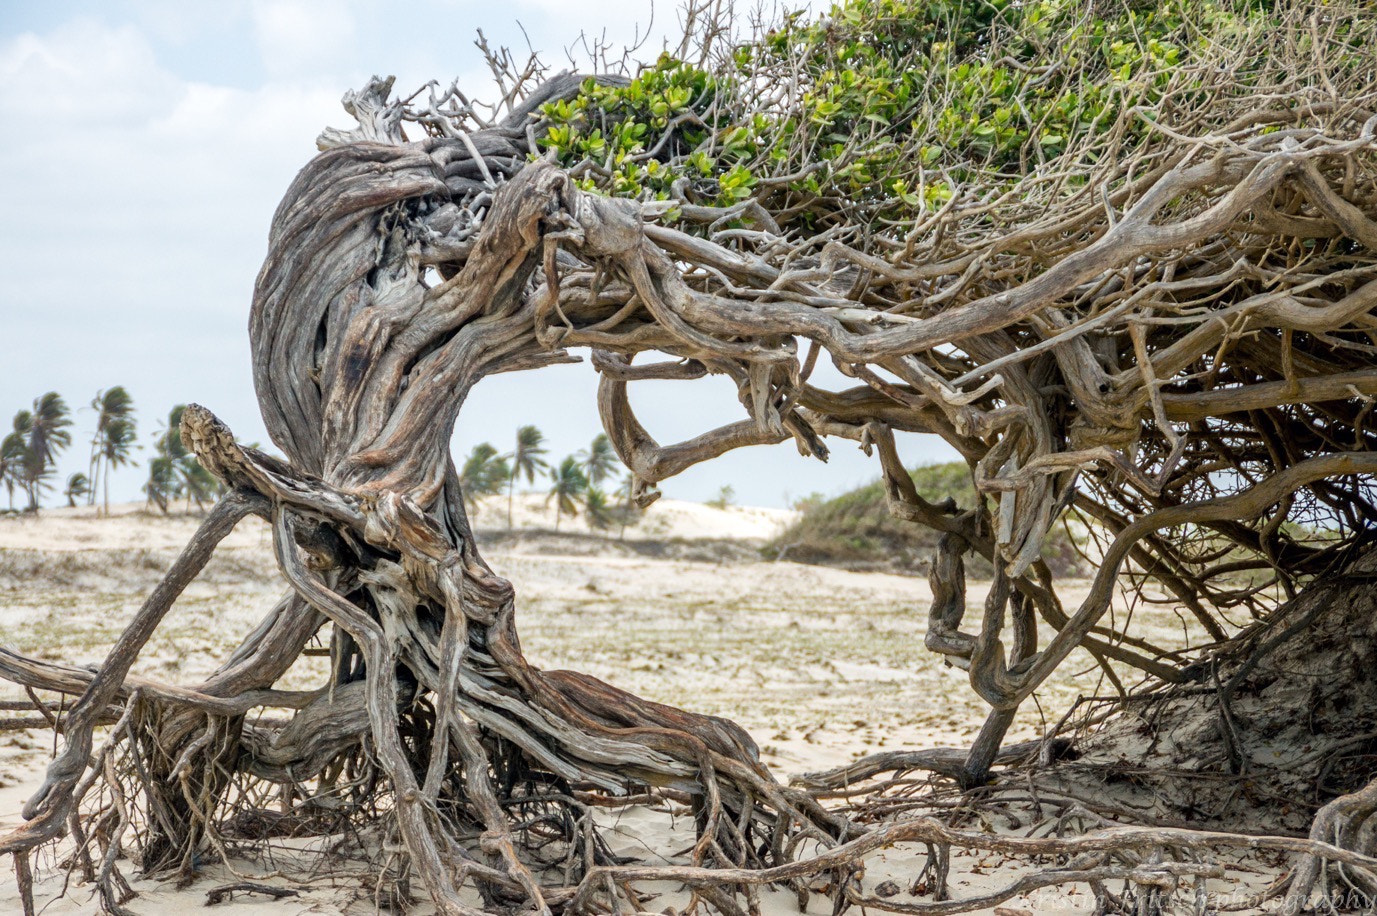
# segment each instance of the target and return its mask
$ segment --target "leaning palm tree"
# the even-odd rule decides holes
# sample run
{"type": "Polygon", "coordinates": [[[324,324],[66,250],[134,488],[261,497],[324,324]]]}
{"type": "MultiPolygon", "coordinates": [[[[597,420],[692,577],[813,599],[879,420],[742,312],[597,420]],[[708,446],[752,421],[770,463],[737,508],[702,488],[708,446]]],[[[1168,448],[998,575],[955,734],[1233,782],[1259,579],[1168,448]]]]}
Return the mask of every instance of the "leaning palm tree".
{"type": "Polygon", "coordinates": [[[188,513],[193,502],[201,511],[223,491],[220,482],[190,453],[174,462],[174,469],[178,479],[180,491],[186,498],[188,513]]]}
{"type": "Polygon", "coordinates": [[[150,477],[144,488],[150,500],[167,513],[167,502],[178,496],[186,496],[188,512],[194,502],[198,508],[203,508],[223,491],[223,485],[202,466],[197,458],[183,443],[180,432],[182,416],[187,405],[179,404],[172,408],[165,426],[158,430],[154,442],[156,467],[150,461],[150,477]]]}
{"type": "Polygon", "coordinates": [[[36,399],[29,420],[22,465],[29,501],[29,511],[37,512],[39,505],[39,493],[48,486],[47,481],[55,467],[58,454],[72,443],[69,429],[71,425],[70,412],[63,398],[55,392],[49,392],[36,399]]]}
{"type": "Polygon", "coordinates": [[[485,441],[475,446],[464,462],[460,473],[459,484],[466,504],[471,514],[477,515],[478,497],[500,493],[501,489],[511,476],[511,471],[506,458],[497,454],[496,448],[485,441]]]}
{"type": "Polygon", "coordinates": [[[576,457],[571,455],[566,457],[557,468],[551,468],[550,475],[553,483],[546,501],[554,498],[557,510],[555,530],[559,531],[559,523],[563,514],[577,515],[578,499],[588,491],[588,481],[576,457]]]}
{"type": "Polygon", "coordinates": [[[143,487],[149,505],[156,505],[165,516],[167,513],[170,500],[176,496],[178,484],[173,461],[166,454],[155,454],[149,463],[149,477],[143,487]]]}
{"type": "Polygon", "coordinates": [[[183,492],[183,484],[179,474],[178,463],[189,454],[181,441],[179,426],[184,405],[176,405],[171,410],[167,421],[155,433],[153,443],[153,457],[149,463],[149,476],[143,487],[149,505],[156,505],[163,514],[167,514],[170,502],[183,492]]]}
{"type": "Polygon", "coordinates": [[[590,529],[601,531],[608,529],[618,520],[619,510],[610,500],[605,492],[591,485],[587,489],[584,498],[584,504],[586,511],[585,520],[590,529]]]}
{"type": "Polygon", "coordinates": [[[103,514],[109,517],[109,477],[112,470],[123,465],[132,464],[131,456],[136,440],[136,427],[132,417],[114,417],[107,424],[103,433],[100,453],[98,457],[103,468],[100,480],[103,486],[103,514]]]}
{"type": "Polygon", "coordinates": [[[79,498],[86,497],[91,490],[90,481],[86,474],[79,472],[75,472],[69,476],[63,494],[68,500],[68,507],[75,507],[79,498]]]}
{"type": "Polygon", "coordinates": [[[190,454],[183,443],[180,434],[181,419],[186,408],[185,404],[177,404],[171,410],[166,424],[159,429],[155,443],[155,449],[161,454],[165,455],[175,462],[190,454]]]}
{"type": "Polygon", "coordinates": [[[533,484],[537,472],[550,467],[542,456],[548,451],[544,446],[544,436],[535,425],[527,425],[519,428],[516,437],[516,448],[503,459],[510,461],[510,475],[508,479],[508,529],[513,528],[513,502],[514,486],[517,478],[524,475],[529,485],[533,484]]]}
{"type": "Polygon", "coordinates": [[[11,431],[4,440],[3,449],[9,457],[9,480],[11,508],[13,508],[13,489],[17,487],[23,498],[23,505],[26,509],[31,504],[29,472],[31,464],[28,447],[28,437],[32,424],[32,413],[27,410],[20,410],[13,418],[11,431]]]}
{"type": "Polygon", "coordinates": [[[8,495],[9,510],[14,511],[14,491],[17,486],[23,486],[23,473],[24,457],[27,447],[27,436],[32,417],[30,411],[22,410],[14,417],[12,431],[0,443],[0,479],[5,485],[8,495]]]}
{"type": "MultiPolygon", "coordinates": [[[[133,416],[134,406],[132,398],[123,386],[115,386],[109,389],[100,390],[90,403],[91,408],[96,411],[96,428],[92,439],[89,478],[91,485],[87,504],[94,504],[97,488],[112,467],[109,457],[112,424],[125,424],[125,429],[120,433],[128,436],[131,444],[134,425],[133,416]]],[[[108,494],[108,480],[104,491],[108,494]]],[[[108,515],[108,497],[105,508],[108,515]]],[[[127,462],[127,450],[123,461],[127,462]]]]}
{"type": "Polygon", "coordinates": [[[598,486],[615,476],[621,463],[606,433],[599,433],[592,441],[588,449],[579,453],[582,460],[581,467],[591,486],[598,486]]]}

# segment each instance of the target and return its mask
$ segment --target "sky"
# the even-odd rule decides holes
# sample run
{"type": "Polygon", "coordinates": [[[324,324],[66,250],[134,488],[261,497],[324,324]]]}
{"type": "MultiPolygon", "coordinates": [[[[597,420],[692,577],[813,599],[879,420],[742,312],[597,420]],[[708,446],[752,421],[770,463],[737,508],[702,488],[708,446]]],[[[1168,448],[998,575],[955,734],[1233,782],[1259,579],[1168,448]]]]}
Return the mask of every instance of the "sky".
{"type": "MultiPolygon", "coordinates": [[[[60,463],[58,481],[86,467],[94,422],[89,403],[98,390],[123,384],[135,399],[140,427],[137,466],[117,470],[111,478],[112,500],[139,500],[153,436],[175,403],[200,402],[222,418],[242,441],[268,444],[251,383],[247,322],[253,282],[263,259],[271,214],[295,174],[316,152],[314,139],[324,126],[350,127],[339,98],[375,74],[397,76],[397,90],[409,94],[430,80],[457,80],[469,96],[487,97],[491,81],[473,39],[480,28],[493,46],[536,50],[558,72],[583,34],[620,46],[648,34],[636,57],[652,61],[679,23],[676,4],[646,0],[508,0],[502,3],[438,0],[385,4],[348,0],[79,0],[72,2],[0,2],[0,277],[0,426],[45,391],[58,391],[76,411],[73,444],[60,463]]],[[[459,458],[481,440],[506,450],[518,424],[534,423],[546,433],[555,459],[583,447],[601,430],[595,403],[596,375],[585,363],[488,378],[477,386],[460,416],[454,444],[459,458]]],[[[836,440],[828,463],[800,457],[792,444],[739,450],[661,484],[666,496],[705,501],[729,485],[740,504],[779,506],[811,493],[835,494],[878,477],[878,465],[847,441],[836,440]]],[[[709,378],[691,382],[648,382],[631,387],[645,426],[664,444],[745,417],[730,382],[709,378]]],[[[955,454],[934,436],[903,436],[900,451],[910,463],[950,459],[955,454]]],[[[832,371],[814,378],[852,385],[832,371]]],[[[60,503],[60,484],[46,503],[60,503]]]]}

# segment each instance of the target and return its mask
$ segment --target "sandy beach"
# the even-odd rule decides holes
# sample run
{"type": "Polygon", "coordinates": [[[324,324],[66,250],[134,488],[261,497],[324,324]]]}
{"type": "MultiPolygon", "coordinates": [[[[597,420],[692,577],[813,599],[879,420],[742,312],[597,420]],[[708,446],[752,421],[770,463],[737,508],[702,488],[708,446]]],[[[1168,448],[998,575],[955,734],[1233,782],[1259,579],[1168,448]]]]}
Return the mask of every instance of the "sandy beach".
{"type": "MultiPolygon", "coordinates": [[[[538,666],[581,670],[650,699],[736,720],[758,740],[762,758],[781,779],[842,764],[878,750],[968,745],[984,718],[985,707],[970,690],[965,675],[922,648],[930,592],[924,578],[848,571],[760,559],[759,547],[791,519],[788,511],[659,502],[624,533],[591,534],[581,518],[562,519],[559,535],[542,496],[517,498],[514,533],[506,531],[506,499],[493,498],[481,505],[476,517],[487,561],[517,588],[519,627],[526,655],[538,666]]],[[[133,504],[98,519],[90,508],[45,510],[39,518],[0,518],[0,644],[39,658],[96,665],[197,525],[195,514],[152,515],[133,504]]],[[[192,683],[225,658],[284,590],[272,559],[270,534],[263,522],[250,518],[227,539],[206,571],[185,593],[140,658],[134,672],[174,683],[192,683]]],[[[49,730],[0,733],[0,830],[18,823],[18,808],[36,786],[56,738],[49,730]]],[[[1087,656],[1068,664],[1021,711],[1008,740],[1035,737],[1077,698],[1103,691],[1101,672],[1087,656]]],[[[375,903],[361,885],[331,881],[316,885],[282,881],[301,894],[288,900],[237,897],[232,911],[247,914],[375,912],[375,903]]],[[[612,817],[627,853],[662,858],[681,848],[692,819],[636,808],[612,817]]],[[[182,891],[155,881],[135,880],[135,913],[168,914],[204,903],[207,890],[234,878],[218,864],[201,881],[182,891]]],[[[73,883],[62,898],[59,852],[40,859],[38,893],[48,914],[92,912],[92,889],[73,883]]],[[[994,858],[972,860],[952,884],[959,892],[1016,878],[994,858]]],[[[878,855],[871,870],[911,880],[919,866],[912,850],[878,855]]],[[[325,676],[324,658],[303,659],[280,684],[287,688],[315,688],[325,676]]],[[[17,906],[16,887],[12,879],[0,881],[0,912],[17,906]]],[[[1160,611],[1151,628],[1167,635],[1180,625],[1173,615],[1160,611]]],[[[246,860],[235,871],[259,878],[275,870],[246,860]]],[[[774,912],[798,912],[790,896],[770,904],[774,912]]],[[[0,698],[22,699],[21,689],[0,683],[0,698]]],[[[971,605],[983,598],[984,584],[971,583],[971,605]]]]}

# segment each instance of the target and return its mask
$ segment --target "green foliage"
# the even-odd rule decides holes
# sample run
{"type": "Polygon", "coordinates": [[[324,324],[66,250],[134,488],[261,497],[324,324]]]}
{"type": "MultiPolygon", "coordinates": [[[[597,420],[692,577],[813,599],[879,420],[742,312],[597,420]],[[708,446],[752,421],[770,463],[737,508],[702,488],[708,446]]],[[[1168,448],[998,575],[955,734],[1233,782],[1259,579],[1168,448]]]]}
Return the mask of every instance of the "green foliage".
{"type": "Polygon", "coordinates": [[[16,488],[23,488],[24,480],[24,458],[27,448],[26,440],[28,431],[32,423],[32,414],[26,410],[20,410],[13,419],[12,429],[0,442],[0,478],[6,487],[10,509],[14,510],[14,492],[16,488]]]}
{"type": "MultiPolygon", "coordinates": [[[[35,401],[28,436],[25,460],[31,481],[36,481],[50,473],[56,463],[57,457],[71,442],[71,427],[70,411],[62,397],[55,392],[48,392],[35,401]]],[[[37,508],[36,496],[31,508],[37,508]]]]}
{"type": "Polygon", "coordinates": [[[149,463],[149,476],[143,488],[150,503],[157,505],[165,514],[172,499],[186,497],[188,509],[193,502],[202,509],[223,491],[223,486],[183,444],[180,433],[181,419],[186,405],[176,405],[171,410],[166,424],[156,435],[154,443],[154,457],[149,463]]]}
{"type": "Polygon", "coordinates": [[[39,507],[41,494],[52,487],[50,480],[55,470],[58,455],[71,444],[70,412],[63,398],[55,392],[49,392],[34,400],[32,410],[21,410],[13,418],[11,430],[0,443],[0,475],[7,489],[12,507],[15,487],[20,488],[27,497],[27,511],[36,512],[39,507]]]}
{"type": "Polygon", "coordinates": [[[1120,112],[1136,111],[1112,142],[1126,147],[1147,141],[1152,123],[1162,118],[1171,74],[1187,61],[1210,58],[1213,36],[1235,34],[1263,24],[1270,6],[1257,0],[1168,0],[1164,3],[1074,0],[847,0],[815,20],[798,13],[710,70],[663,55],[623,87],[586,81],[579,96],[545,105],[546,129],[539,142],[587,188],[616,196],[728,206],[754,196],[789,221],[811,229],[833,212],[849,221],[915,220],[940,207],[967,183],[977,182],[985,192],[1012,185],[1032,170],[1045,169],[1066,154],[1077,171],[1093,167],[1120,112]]]}
{"type": "Polygon", "coordinates": [[[104,431],[99,454],[107,468],[119,467],[129,463],[136,439],[136,425],[132,418],[118,418],[110,419],[104,431]]]}
{"type": "Polygon", "coordinates": [[[544,435],[535,425],[526,425],[519,428],[516,435],[516,448],[503,459],[510,460],[510,469],[512,480],[524,476],[529,484],[534,482],[536,473],[550,467],[543,457],[548,451],[544,444],[544,435]]]}
{"type": "Polygon", "coordinates": [[[216,499],[223,489],[220,483],[199,461],[194,455],[188,455],[176,464],[176,469],[179,477],[180,493],[186,497],[189,506],[193,501],[201,509],[216,499]]]}
{"type": "Polygon", "coordinates": [[[707,501],[707,505],[719,509],[725,509],[734,504],[735,494],[734,488],[729,485],[721,486],[717,495],[712,499],[707,501]]]}
{"type": "Polygon", "coordinates": [[[590,529],[600,531],[608,529],[620,519],[620,508],[614,505],[605,492],[594,486],[589,486],[584,497],[585,520],[590,529]]]}
{"type": "MultiPolygon", "coordinates": [[[[562,163],[574,171],[585,190],[602,189],[614,195],[667,200],[678,171],[665,166],[681,161],[702,180],[728,171],[754,152],[744,133],[737,137],[731,130],[718,141],[720,130],[730,126],[725,119],[710,114],[723,87],[710,72],[664,55],[625,86],[603,85],[589,78],[576,98],[547,104],[542,111],[549,123],[540,146],[556,153],[562,163]]],[[[728,185],[719,189],[721,199],[734,201],[751,182],[749,172],[737,172],[728,185]]]]}
{"type": "Polygon", "coordinates": [[[609,480],[614,478],[621,463],[606,434],[600,432],[592,441],[588,449],[579,453],[582,462],[581,467],[591,486],[596,487],[609,480]]]}
{"type": "Polygon", "coordinates": [[[557,468],[551,468],[550,475],[552,484],[547,501],[554,499],[556,507],[556,531],[563,514],[577,515],[578,501],[588,492],[589,484],[576,456],[570,455],[565,458],[557,468]]]}
{"type": "Polygon", "coordinates": [[[77,499],[85,497],[90,491],[90,481],[85,473],[77,472],[70,475],[62,494],[67,498],[69,507],[75,507],[77,499]]]}
{"type": "Polygon", "coordinates": [[[109,389],[103,389],[93,398],[90,405],[97,413],[96,435],[99,437],[108,424],[115,419],[126,419],[132,416],[134,408],[132,397],[123,386],[115,386],[109,389]]]}
{"type": "MultiPolygon", "coordinates": [[[[920,525],[894,518],[888,513],[883,482],[877,481],[831,499],[807,498],[798,507],[802,515],[767,547],[768,554],[799,562],[925,575],[941,534],[920,525]]],[[[909,471],[918,492],[927,502],[939,504],[952,499],[961,510],[974,507],[976,495],[968,465],[960,461],[919,467],[909,471]]],[[[1056,528],[1044,548],[1044,557],[1059,575],[1082,574],[1081,561],[1063,529],[1056,528]]],[[[969,574],[983,578],[992,576],[992,568],[984,559],[968,555],[966,559],[969,574]]]]}
{"type": "Polygon", "coordinates": [[[511,475],[511,470],[505,457],[498,456],[496,448],[485,442],[475,446],[466,460],[460,475],[460,479],[466,490],[476,495],[488,495],[500,492],[502,486],[511,475]]]}
{"type": "Polygon", "coordinates": [[[158,453],[149,461],[149,476],[143,487],[149,503],[157,506],[166,515],[169,503],[176,496],[177,480],[173,460],[166,455],[158,453]]]}
{"type": "Polygon", "coordinates": [[[474,447],[464,462],[460,472],[460,487],[466,504],[471,514],[476,514],[478,497],[500,493],[513,475],[506,456],[499,456],[496,448],[489,443],[484,442],[474,447]]]}
{"type": "Polygon", "coordinates": [[[96,413],[96,429],[91,443],[90,486],[87,502],[94,502],[96,486],[103,483],[105,495],[104,508],[108,514],[109,472],[114,468],[131,463],[130,456],[136,440],[136,425],[133,418],[134,404],[131,396],[122,385],[99,391],[89,404],[96,413]]]}
{"type": "Polygon", "coordinates": [[[512,506],[515,483],[519,477],[525,476],[528,484],[534,483],[536,472],[550,467],[543,457],[547,453],[542,432],[535,425],[525,425],[517,429],[514,451],[502,457],[509,462],[508,495],[508,529],[512,528],[513,524],[512,506]]]}

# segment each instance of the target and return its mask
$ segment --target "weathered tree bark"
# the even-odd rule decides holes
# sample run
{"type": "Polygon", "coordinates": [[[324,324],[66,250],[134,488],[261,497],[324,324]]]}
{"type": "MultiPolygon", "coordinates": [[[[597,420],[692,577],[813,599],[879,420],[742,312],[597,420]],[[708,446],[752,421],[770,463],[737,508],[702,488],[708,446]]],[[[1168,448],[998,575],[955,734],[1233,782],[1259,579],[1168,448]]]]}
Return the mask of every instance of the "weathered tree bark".
{"type": "Polygon", "coordinates": [[[260,277],[251,328],[258,394],[270,430],[291,461],[291,470],[272,467],[239,449],[207,412],[189,408],[182,435],[208,467],[227,481],[270,497],[279,563],[302,603],[298,614],[322,614],[337,628],[332,647],[337,689],[362,680],[369,735],[393,788],[400,832],[437,907],[458,909],[451,844],[426,811],[447,784],[462,783],[464,799],[502,853],[501,860],[538,908],[544,906],[538,885],[516,856],[491,778],[485,738],[515,758],[503,766],[546,774],[560,785],[593,785],[617,795],[643,785],[671,786],[708,796],[709,824],[696,859],[753,862],[750,820],[726,828],[711,825],[760,804],[772,810],[775,831],[803,830],[824,843],[836,838],[836,824],[806,799],[776,785],[758,762],[754,743],[732,723],[648,703],[574,672],[542,672],[526,663],[517,640],[513,590],[484,564],[473,542],[448,445],[465,394],[482,377],[564,358],[545,349],[532,332],[544,297],[528,295],[531,279],[542,259],[552,261],[556,236],[584,257],[613,257],[643,244],[634,212],[580,196],[558,169],[540,163],[524,167],[500,188],[462,267],[433,289],[422,283],[418,248],[452,192],[439,176],[465,145],[416,148],[363,142],[326,152],[301,174],[280,211],[271,236],[274,252],[260,277]],[[428,697],[434,708],[430,755],[422,771],[398,738],[398,703],[428,697]]]}
{"type": "MultiPolygon", "coordinates": [[[[119,908],[114,860],[134,796],[148,825],[144,867],[182,869],[254,810],[229,810],[230,787],[270,788],[299,819],[326,818],[312,802],[342,799],[387,818],[414,874],[442,913],[498,908],[616,908],[633,880],[684,880],[708,905],[735,915],[733,892],[830,871],[836,904],[885,905],[860,893],[848,875],[864,853],[894,838],[1046,852],[1086,849],[1102,855],[1032,881],[1129,879],[1145,887],[1213,874],[1214,866],[1105,857],[1243,841],[1178,833],[990,846],[922,820],[866,831],[770,776],[749,737],[733,723],[648,702],[578,672],[538,670],[522,656],[513,590],[481,558],[448,447],[467,395],[483,377],[571,360],[570,347],[591,348],[604,427],[646,505],[660,481],[736,448],[793,439],[802,455],[825,459],[830,436],[876,451],[893,514],[942,532],[925,645],[961,668],[992,711],[977,743],[955,767],[949,755],[898,759],[952,773],[965,789],[986,782],[1015,711],[1077,646],[1089,650],[1117,685],[1112,660],[1189,691],[1210,669],[1105,621],[1117,581],[1156,579],[1213,644],[1228,638],[1233,608],[1261,618],[1369,540],[1376,521],[1372,351],[1377,335],[1377,120],[1363,104],[1280,106],[1266,93],[1250,108],[1227,91],[1185,83],[1180,98],[1208,97],[1232,119],[1191,109],[1128,152],[1087,146],[1079,183],[1035,173],[995,198],[957,195],[919,227],[838,232],[835,204],[801,199],[791,175],[764,175],[750,200],[714,208],[676,183],[678,225],[660,224],[670,204],[592,194],[540,150],[541,104],[580,93],[581,78],[565,74],[509,102],[506,119],[395,101],[385,80],[345,99],[360,127],[328,132],[276,212],[250,318],[254,381],[264,421],[285,462],[241,446],[205,407],[186,409],[181,437],[230,491],[97,673],[0,654],[0,675],[34,688],[83,694],[64,725],[68,740],[20,830],[0,839],[24,879],[29,851],[83,821],[80,803],[98,783],[116,799],[95,813],[103,899],[119,908]],[[128,676],[148,635],[234,522],[251,511],[269,520],[288,593],[213,677],[192,688],[128,676]],[[599,842],[585,801],[654,791],[692,800],[699,830],[687,867],[620,868],[599,842]],[[658,444],[633,414],[628,386],[646,379],[694,379],[713,372],[732,379],[747,417],[680,443],[658,444]],[[970,461],[978,505],[927,503],[900,462],[894,432],[939,433],[970,461]],[[1089,595],[1069,613],[1039,552],[1048,530],[1070,509],[1106,539],[1089,595]],[[273,687],[318,634],[330,643],[331,679],[316,691],[287,693],[273,687]],[[963,553],[986,556],[997,571],[979,621],[967,630],[963,553]],[[859,384],[832,392],[809,382],[823,356],[859,384]],[[538,850],[554,841],[570,867],[553,881],[538,850]],[[290,710],[287,721],[253,722],[246,714],[267,707],[290,710]],[[115,721],[110,741],[93,755],[95,724],[115,721]],[[427,137],[408,141],[402,122],[422,125],[427,137]],[[1039,649],[1038,618],[1056,633],[1039,649]],[[647,350],[670,360],[635,362],[647,350]]],[[[1323,815],[1311,840],[1260,844],[1309,855],[1296,894],[1331,860],[1371,870],[1368,795],[1360,789],[1323,815]]],[[[756,110],[722,86],[714,105],[756,110]]],[[[1355,74],[1329,74],[1351,90],[1355,74]]]]}

